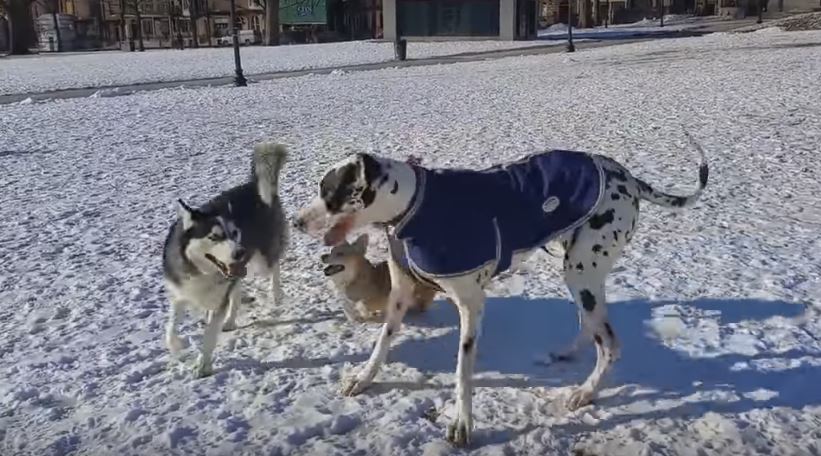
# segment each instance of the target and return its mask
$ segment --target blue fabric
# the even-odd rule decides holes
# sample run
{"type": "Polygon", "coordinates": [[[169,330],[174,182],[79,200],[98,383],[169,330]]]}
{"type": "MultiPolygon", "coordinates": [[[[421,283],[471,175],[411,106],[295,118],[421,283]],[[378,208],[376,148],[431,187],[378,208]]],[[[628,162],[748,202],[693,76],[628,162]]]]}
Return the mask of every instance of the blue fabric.
{"type": "Polygon", "coordinates": [[[517,162],[502,164],[483,170],[443,169],[429,170],[417,168],[417,192],[408,212],[396,226],[391,253],[400,264],[414,272],[430,277],[459,275],[471,272],[492,262],[496,263],[494,276],[508,269],[514,253],[540,247],[564,231],[574,228],[588,219],[601,198],[603,175],[598,165],[590,155],[579,152],[556,150],[525,157],[517,162]]]}

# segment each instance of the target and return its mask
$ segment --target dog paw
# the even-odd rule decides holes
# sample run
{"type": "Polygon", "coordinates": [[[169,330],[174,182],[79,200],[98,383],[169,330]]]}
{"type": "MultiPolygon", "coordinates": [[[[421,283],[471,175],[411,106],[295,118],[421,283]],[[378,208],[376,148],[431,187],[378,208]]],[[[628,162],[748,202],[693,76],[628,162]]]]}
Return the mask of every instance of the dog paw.
{"type": "Polygon", "coordinates": [[[592,403],[594,392],[590,389],[582,386],[574,389],[567,399],[566,404],[567,409],[571,411],[577,410],[592,403]]]}
{"type": "Polygon", "coordinates": [[[359,394],[365,390],[370,385],[371,381],[359,378],[358,376],[354,376],[343,380],[341,391],[342,395],[347,396],[354,396],[359,394]]]}
{"type": "Polygon", "coordinates": [[[222,330],[224,332],[228,332],[236,330],[238,326],[237,326],[236,322],[232,320],[233,321],[226,321],[223,323],[222,330]]]}
{"type": "Polygon", "coordinates": [[[167,336],[165,340],[167,346],[171,354],[175,355],[181,351],[185,346],[182,340],[178,336],[174,335],[175,336],[167,336]]]}
{"type": "Polygon", "coordinates": [[[194,374],[196,378],[203,378],[212,375],[212,365],[210,361],[206,361],[201,355],[197,360],[194,366],[194,374]]]}
{"type": "Polygon", "coordinates": [[[470,423],[466,420],[459,418],[452,423],[448,425],[446,436],[447,440],[457,447],[464,448],[470,444],[470,423]]]}

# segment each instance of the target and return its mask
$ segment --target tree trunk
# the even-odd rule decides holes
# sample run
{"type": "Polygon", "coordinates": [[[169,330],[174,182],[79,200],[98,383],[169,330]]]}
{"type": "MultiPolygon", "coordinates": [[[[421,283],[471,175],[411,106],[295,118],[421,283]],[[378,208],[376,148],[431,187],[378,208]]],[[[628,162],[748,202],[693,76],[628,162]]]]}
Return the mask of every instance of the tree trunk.
{"type": "Polygon", "coordinates": [[[11,55],[21,55],[30,53],[29,49],[33,42],[35,36],[29,0],[9,0],[6,5],[10,39],[9,48],[11,55]]]}
{"type": "Polygon", "coordinates": [[[590,28],[590,15],[589,0],[579,0],[578,17],[579,24],[578,25],[579,28],[590,28]]]}
{"type": "Polygon", "coordinates": [[[140,52],[144,52],[145,50],[143,38],[142,33],[141,11],[139,3],[135,3],[136,26],[136,30],[138,41],[139,48],[138,48],[140,52]]]}
{"type": "Polygon", "coordinates": [[[56,52],[62,52],[63,47],[62,42],[61,34],[57,17],[57,10],[56,12],[58,6],[56,2],[52,2],[52,9],[51,13],[53,25],[55,29],[56,45],[56,52]]]}
{"type": "Polygon", "coordinates": [[[211,24],[210,6],[208,0],[205,0],[205,5],[206,27],[206,32],[208,40],[208,45],[209,47],[213,46],[212,41],[212,34],[213,36],[211,24]]]}
{"type": "Polygon", "coordinates": [[[275,46],[279,45],[279,0],[265,0],[265,35],[264,44],[267,46],[275,46]]]}
{"type": "Polygon", "coordinates": [[[600,26],[602,21],[600,16],[601,4],[600,0],[594,0],[594,3],[593,8],[594,6],[593,15],[593,25],[596,26],[600,26]]]}
{"type": "Polygon", "coordinates": [[[199,16],[199,0],[191,0],[189,8],[189,14],[190,18],[192,35],[193,35],[192,45],[195,49],[199,47],[199,38],[198,31],[197,20],[199,16]]]}

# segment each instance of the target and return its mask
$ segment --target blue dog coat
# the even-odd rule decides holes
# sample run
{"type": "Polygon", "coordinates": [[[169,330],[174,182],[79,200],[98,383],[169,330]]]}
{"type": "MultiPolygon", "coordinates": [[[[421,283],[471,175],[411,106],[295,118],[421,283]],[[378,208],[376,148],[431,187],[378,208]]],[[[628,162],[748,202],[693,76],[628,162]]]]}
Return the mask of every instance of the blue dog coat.
{"type": "Polygon", "coordinates": [[[422,278],[432,278],[464,275],[494,263],[494,276],[509,269],[514,254],[543,246],[553,238],[584,223],[592,214],[601,199],[604,186],[602,169],[589,153],[555,150],[529,156],[515,162],[497,165],[483,170],[445,169],[428,170],[416,166],[417,184],[416,193],[407,212],[395,227],[391,240],[391,255],[401,265],[422,278]]]}

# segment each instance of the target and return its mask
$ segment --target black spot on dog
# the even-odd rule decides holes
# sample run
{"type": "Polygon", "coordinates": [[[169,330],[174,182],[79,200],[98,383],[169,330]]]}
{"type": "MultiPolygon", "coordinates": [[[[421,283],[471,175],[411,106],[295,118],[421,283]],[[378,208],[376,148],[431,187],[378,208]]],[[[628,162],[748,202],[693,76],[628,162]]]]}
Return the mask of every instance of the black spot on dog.
{"type": "Polygon", "coordinates": [[[700,185],[703,189],[706,185],[708,180],[709,175],[709,172],[708,165],[705,163],[700,166],[699,173],[699,177],[700,185]]]}
{"type": "Polygon", "coordinates": [[[611,199],[615,201],[620,199],[620,195],[617,193],[612,193],[611,195],[611,199]]]}
{"type": "Polygon", "coordinates": [[[637,197],[635,197],[633,201],[633,205],[636,210],[638,211],[639,209],[639,198],[637,197]]]}
{"type": "Polygon", "coordinates": [[[595,337],[594,338],[595,342],[597,345],[601,345],[603,344],[603,340],[601,336],[597,334],[593,336],[595,337]]]}
{"type": "Polygon", "coordinates": [[[643,181],[637,179],[637,183],[639,188],[642,193],[647,193],[645,194],[653,193],[654,191],[650,185],[643,181]]]}
{"type": "Polygon", "coordinates": [[[576,269],[580,271],[583,271],[584,269],[584,267],[582,263],[580,262],[576,265],[576,269]]]}
{"type": "Polygon", "coordinates": [[[613,331],[612,328],[609,323],[605,322],[604,325],[608,335],[612,340],[615,336],[613,331]]]}
{"type": "Polygon", "coordinates": [[[394,181],[394,183],[393,187],[390,192],[392,194],[396,194],[398,190],[398,181],[394,181]]]}
{"type": "Polygon", "coordinates": [[[597,267],[597,263],[596,262],[592,262],[592,267],[595,268],[597,267]]]}
{"type": "Polygon", "coordinates": [[[630,196],[626,186],[621,184],[617,186],[617,190],[622,194],[628,197],[630,196]]]}
{"type": "Polygon", "coordinates": [[[572,235],[569,246],[571,248],[575,245],[577,240],[580,229],[575,229],[572,235]]]}
{"type": "Polygon", "coordinates": [[[380,187],[382,186],[388,181],[389,177],[387,174],[384,174],[380,179],[378,185],[380,187]]]}
{"type": "Polygon", "coordinates": [[[387,337],[392,337],[394,332],[393,328],[390,328],[390,326],[387,330],[387,337]]]}
{"type": "Polygon", "coordinates": [[[592,229],[598,230],[608,224],[612,223],[614,219],[614,209],[611,208],[602,213],[591,216],[589,220],[589,224],[592,229]]]}
{"type": "Polygon", "coordinates": [[[608,251],[605,250],[601,253],[605,256],[609,256],[609,255],[608,251]]]}
{"type": "Polygon", "coordinates": [[[686,203],[688,198],[684,197],[680,197],[676,196],[677,197],[670,197],[669,200],[669,204],[674,207],[683,207],[686,203]]]}
{"type": "Polygon", "coordinates": [[[592,251],[596,253],[600,252],[602,250],[603,246],[599,244],[595,244],[592,248],[592,251]]]}
{"type": "Polygon", "coordinates": [[[564,261],[569,261],[570,258],[568,253],[566,252],[564,256],[564,261]]]}
{"type": "Polygon", "coordinates": [[[610,178],[620,181],[625,182],[627,181],[627,177],[623,169],[605,169],[605,175],[610,178]]]}
{"type": "Polygon", "coordinates": [[[375,199],[376,193],[377,192],[369,187],[364,190],[363,189],[362,195],[361,197],[365,208],[371,205],[375,199]]]}
{"type": "Polygon", "coordinates": [[[470,352],[470,350],[472,350],[474,343],[474,339],[473,337],[469,337],[462,345],[463,352],[466,353],[470,352]]]}
{"type": "Polygon", "coordinates": [[[631,223],[631,228],[630,232],[635,231],[636,220],[634,218],[631,223]]]}
{"type": "Polygon", "coordinates": [[[590,291],[585,289],[581,291],[582,306],[586,311],[591,312],[593,311],[596,305],[596,300],[594,295],[590,291]]]}
{"type": "Polygon", "coordinates": [[[353,193],[357,178],[357,167],[354,163],[349,163],[338,169],[329,171],[323,178],[320,184],[320,194],[325,203],[328,213],[338,213],[347,200],[349,200],[353,193]]]}

